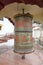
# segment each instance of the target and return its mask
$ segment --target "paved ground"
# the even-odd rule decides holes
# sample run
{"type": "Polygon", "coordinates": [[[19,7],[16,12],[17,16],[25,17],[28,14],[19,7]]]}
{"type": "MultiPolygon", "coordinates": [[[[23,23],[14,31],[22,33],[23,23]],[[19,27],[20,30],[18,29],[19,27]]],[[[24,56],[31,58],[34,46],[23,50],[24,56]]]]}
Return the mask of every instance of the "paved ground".
{"type": "Polygon", "coordinates": [[[17,53],[13,53],[15,52],[12,50],[10,50],[6,52],[5,53],[0,55],[0,65],[43,65],[43,53],[36,51],[33,52],[25,55],[25,59],[24,60],[20,58],[23,56],[17,53]]]}
{"type": "Polygon", "coordinates": [[[13,49],[13,45],[12,47],[10,46],[9,46],[3,45],[5,46],[0,46],[0,54],[2,54],[7,51],[13,49]]]}

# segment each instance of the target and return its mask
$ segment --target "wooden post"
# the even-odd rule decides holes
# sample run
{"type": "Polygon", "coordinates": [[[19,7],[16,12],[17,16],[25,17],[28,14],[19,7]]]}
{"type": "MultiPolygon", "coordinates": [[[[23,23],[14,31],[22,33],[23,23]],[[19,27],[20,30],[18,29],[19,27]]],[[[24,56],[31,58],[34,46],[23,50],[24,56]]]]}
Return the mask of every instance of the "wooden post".
{"type": "Polygon", "coordinates": [[[0,31],[2,27],[2,24],[0,24],[0,31]]]}
{"type": "Polygon", "coordinates": [[[24,15],[24,8],[22,10],[24,15]]]}

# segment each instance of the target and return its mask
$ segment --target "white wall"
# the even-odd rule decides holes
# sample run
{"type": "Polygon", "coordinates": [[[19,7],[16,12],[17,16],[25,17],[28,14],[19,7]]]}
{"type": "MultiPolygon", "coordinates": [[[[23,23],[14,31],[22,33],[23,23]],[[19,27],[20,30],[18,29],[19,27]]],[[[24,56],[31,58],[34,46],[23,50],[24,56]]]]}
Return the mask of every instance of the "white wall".
{"type": "MultiPolygon", "coordinates": [[[[7,18],[3,17],[3,21],[0,20],[0,24],[4,25],[2,26],[2,30],[0,30],[0,37],[5,35],[8,34],[12,33],[13,35],[14,31],[14,27],[12,23],[10,23],[10,22],[7,18]]],[[[14,44],[14,39],[10,39],[9,41],[8,39],[8,42],[1,43],[0,46],[6,45],[9,46],[13,46],[14,44]]]]}
{"type": "Polygon", "coordinates": [[[2,30],[0,30],[0,35],[4,35],[8,33],[9,34],[10,33],[14,33],[14,27],[12,23],[10,23],[10,22],[7,18],[3,17],[3,21],[0,20],[0,22],[3,26],[2,25],[2,30]]]}

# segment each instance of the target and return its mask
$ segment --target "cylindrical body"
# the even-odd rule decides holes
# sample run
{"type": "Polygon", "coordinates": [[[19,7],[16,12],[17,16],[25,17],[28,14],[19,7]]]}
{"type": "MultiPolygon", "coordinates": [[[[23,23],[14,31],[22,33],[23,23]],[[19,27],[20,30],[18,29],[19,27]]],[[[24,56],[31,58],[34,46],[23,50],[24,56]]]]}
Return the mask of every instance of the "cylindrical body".
{"type": "Polygon", "coordinates": [[[26,14],[24,15],[19,15],[15,17],[15,36],[14,40],[15,38],[14,50],[19,53],[27,53],[32,51],[33,49],[33,44],[32,31],[32,17],[30,15],[26,14]]]}
{"type": "Polygon", "coordinates": [[[26,17],[22,16],[24,17],[20,16],[22,17],[17,17],[15,21],[16,21],[15,24],[15,31],[21,31],[19,32],[23,31],[24,32],[25,31],[27,32],[30,31],[28,32],[32,31],[32,22],[30,18],[31,17],[26,17]]]}

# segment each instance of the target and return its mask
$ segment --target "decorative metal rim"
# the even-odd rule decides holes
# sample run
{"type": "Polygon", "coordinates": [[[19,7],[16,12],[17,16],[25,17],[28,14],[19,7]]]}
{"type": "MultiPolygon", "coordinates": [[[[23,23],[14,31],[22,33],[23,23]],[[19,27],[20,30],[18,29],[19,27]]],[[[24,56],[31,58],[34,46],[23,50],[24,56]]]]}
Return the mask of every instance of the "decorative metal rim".
{"type": "Polygon", "coordinates": [[[33,15],[29,14],[31,13],[27,13],[25,14],[17,14],[13,17],[15,18],[22,17],[31,17],[29,18],[33,19],[33,15]]]}
{"type": "Polygon", "coordinates": [[[18,53],[15,49],[14,52],[16,53],[23,54],[27,54],[31,53],[35,51],[34,48],[30,51],[26,52],[19,52],[18,50],[18,53]]]}

